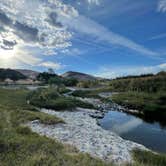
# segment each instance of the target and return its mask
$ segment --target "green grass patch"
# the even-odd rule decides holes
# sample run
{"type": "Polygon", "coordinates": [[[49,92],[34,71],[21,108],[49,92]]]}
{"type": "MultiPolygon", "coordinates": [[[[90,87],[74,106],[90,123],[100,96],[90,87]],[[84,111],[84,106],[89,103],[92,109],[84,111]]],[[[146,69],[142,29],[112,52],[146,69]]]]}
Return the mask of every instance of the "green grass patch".
{"type": "Polygon", "coordinates": [[[124,93],[115,94],[111,97],[113,101],[128,108],[133,109],[137,109],[140,113],[140,115],[139,116],[146,121],[151,122],[157,121],[161,123],[161,125],[165,126],[166,125],[165,121],[166,117],[166,95],[164,92],[160,93],[154,93],[136,92],[122,92],[124,93]]]}
{"type": "Polygon", "coordinates": [[[92,104],[86,103],[74,98],[70,97],[61,96],[54,88],[50,88],[48,89],[40,89],[33,92],[29,95],[28,99],[32,105],[42,108],[52,109],[57,110],[72,110],[77,107],[90,108],[94,108],[92,104]]]}
{"type": "Polygon", "coordinates": [[[148,151],[134,150],[133,153],[133,157],[135,161],[136,162],[132,165],[137,166],[165,166],[166,164],[166,155],[162,154],[156,154],[148,151]]]}

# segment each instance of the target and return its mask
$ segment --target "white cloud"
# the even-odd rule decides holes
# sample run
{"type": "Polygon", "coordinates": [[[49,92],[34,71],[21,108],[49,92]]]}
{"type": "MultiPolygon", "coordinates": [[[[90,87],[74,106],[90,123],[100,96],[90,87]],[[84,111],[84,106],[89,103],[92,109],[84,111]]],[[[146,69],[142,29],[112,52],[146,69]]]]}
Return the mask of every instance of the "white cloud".
{"type": "Polygon", "coordinates": [[[48,61],[49,62],[43,62],[37,66],[40,66],[48,68],[52,68],[56,70],[62,69],[63,67],[60,63],[56,63],[48,61]]]}
{"type": "Polygon", "coordinates": [[[131,120],[124,123],[119,126],[119,124],[114,124],[112,128],[113,128],[113,131],[115,131],[119,134],[123,134],[128,132],[136,128],[142,124],[143,123],[141,119],[138,119],[134,118],[136,119],[131,119],[131,120]]]}
{"type": "Polygon", "coordinates": [[[150,38],[150,40],[156,40],[166,38],[166,33],[162,33],[162,34],[157,35],[150,38]]]}
{"type": "Polygon", "coordinates": [[[5,52],[2,50],[14,50],[10,52],[14,52],[15,56],[7,60],[3,58],[0,63],[0,67],[8,66],[14,68],[11,64],[15,64],[18,68],[20,65],[27,66],[36,66],[50,67],[60,69],[62,65],[57,63],[49,62],[42,62],[45,58],[40,55],[55,55],[58,53],[55,51],[66,49],[71,46],[70,40],[72,37],[72,33],[66,29],[68,28],[62,25],[60,21],[57,20],[58,14],[60,14],[67,18],[72,18],[78,16],[78,12],[72,6],[64,4],[61,0],[45,0],[47,1],[39,0],[0,0],[0,52],[5,52]]]}
{"type": "Polygon", "coordinates": [[[158,4],[158,6],[157,10],[160,12],[166,12],[166,0],[160,0],[158,4]]]}
{"type": "Polygon", "coordinates": [[[87,0],[87,1],[91,6],[91,4],[100,5],[100,0],[87,0]]]}
{"type": "MultiPolygon", "coordinates": [[[[72,6],[63,4],[60,0],[50,0],[46,1],[40,0],[18,0],[20,1],[12,0],[0,0],[0,23],[6,32],[0,33],[0,38],[7,40],[7,36],[13,36],[17,43],[23,42],[24,44],[31,45],[35,45],[41,47],[48,47],[48,49],[53,48],[60,48],[60,49],[69,47],[71,44],[69,40],[71,39],[72,35],[66,28],[62,26],[60,22],[57,21],[57,13],[60,13],[71,18],[77,15],[77,12],[72,6]],[[7,33],[4,35],[2,34],[7,33]]],[[[0,41],[0,46],[2,46],[2,41],[0,41]]]]}
{"type": "Polygon", "coordinates": [[[66,17],[60,16],[59,15],[59,20],[65,25],[78,32],[86,34],[94,37],[94,40],[98,40],[102,42],[107,42],[114,45],[121,46],[134,50],[144,55],[153,56],[159,56],[159,54],[133,41],[123,36],[113,32],[102,25],[101,25],[94,21],[84,16],[80,15],[72,19],[73,20],[64,18],[66,17]]]}
{"type": "Polygon", "coordinates": [[[162,63],[164,64],[161,64],[153,66],[128,66],[112,67],[101,67],[98,72],[94,73],[97,76],[107,78],[114,78],[123,76],[132,75],[136,75],[145,74],[154,73],[154,74],[161,71],[166,71],[166,63],[162,63]]]}
{"type": "Polygon", "coordinates": [[[25,48],[18,48],[18,46],[17,46],[12,50],[0,50],[0,67],[3,68],[1,67],[8,68],[6,67],[12,68],[16,68],[20,67],[22,68],[24,66],[30,66],[32,67],[38,65],[41,61],[42,63],[42,59],[33,55],[30,49],[26,50],[25,48]]]}

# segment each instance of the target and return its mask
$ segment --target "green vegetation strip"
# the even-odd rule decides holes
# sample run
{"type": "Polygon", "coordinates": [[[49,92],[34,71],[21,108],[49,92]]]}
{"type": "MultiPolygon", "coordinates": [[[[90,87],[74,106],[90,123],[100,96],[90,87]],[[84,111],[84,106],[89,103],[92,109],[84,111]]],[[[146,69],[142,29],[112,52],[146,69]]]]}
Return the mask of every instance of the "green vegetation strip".
{"type": "Polygon", "coordinates": [[[154,93],[136,92],[122,92],[124,93],[115,94],[112,96],[112,100],[117,103],[124,106],[125,107],[130,109],[134,109],[138,110],[140,114],[138,114],[140,117],[147,121],[153,122],[155,121],[160,122],[162,126],[166,125],[165,121],[166,117],[166,93],[154,93]]]}
{"type": "Polygon", "coordinates": [[[165,166],[166,164],[166,155],[159,154],[155,154],[151,152],[146,151],[134,150],[133,153],[133,157],[135,160],[135,164],[134,162],[133,166],[165,166]]]}
{"type": "Polygon", "coordinates": [[[50,88],[46,89],[39,89],[35,91],[34,91],[29,95],[28,99],[30,102],[30,104],[37,106],[37,107],[50,109],[59,110],[70,110],[70,111],[77,107],[88,108],[94,108],[92,104],[86,103],[79,100],[71,97],[67,97],[60,95],[56,88],[50,88]]]}

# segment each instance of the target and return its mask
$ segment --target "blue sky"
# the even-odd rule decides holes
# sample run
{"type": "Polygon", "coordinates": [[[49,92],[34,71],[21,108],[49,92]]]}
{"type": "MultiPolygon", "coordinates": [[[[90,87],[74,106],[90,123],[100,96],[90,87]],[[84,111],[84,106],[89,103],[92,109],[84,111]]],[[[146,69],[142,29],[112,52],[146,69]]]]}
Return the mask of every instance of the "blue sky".
{"type": "Polygon", "coordinates": [[[137,1],[129,0],[65,0],[22,0],[18,1],[14,0],[0,0],[0,67],[23,68],[44,71],[49,67],[54,68],[55,72],[62,73],[69,70],[83,72],[99,76],[111,78],[124,75],[151,73],[155,73],[162,70],[166,70],[166,0],[141,0],[137,1]]]}

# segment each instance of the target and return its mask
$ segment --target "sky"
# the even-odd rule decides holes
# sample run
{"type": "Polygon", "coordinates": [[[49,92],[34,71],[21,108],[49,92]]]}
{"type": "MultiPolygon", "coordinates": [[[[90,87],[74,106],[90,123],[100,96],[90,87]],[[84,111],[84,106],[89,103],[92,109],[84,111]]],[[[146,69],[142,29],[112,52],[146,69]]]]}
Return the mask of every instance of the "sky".
{"type": "Polygon", "coordinates": [[[30,69],[40,71],[47,71],[48,68],[52,68],[59,74],[69,71],[75,71],[82,72],[106,78],[113,78],[126,75],[134,75],[150,73],[156,73],[160,71],[166,71],[166,0],[140,0],[138,1],[128,0],[45,0],[0,0],[0,68],[17,68],[30,69]]]}

